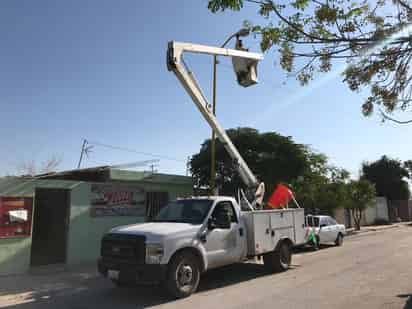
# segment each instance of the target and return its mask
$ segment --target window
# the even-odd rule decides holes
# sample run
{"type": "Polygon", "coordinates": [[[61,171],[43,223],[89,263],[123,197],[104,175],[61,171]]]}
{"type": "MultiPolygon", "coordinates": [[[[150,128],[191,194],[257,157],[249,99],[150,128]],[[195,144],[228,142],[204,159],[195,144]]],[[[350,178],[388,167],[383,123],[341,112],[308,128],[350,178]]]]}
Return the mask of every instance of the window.
{"type": "Polygon", "coordinates": [[[307,216],[307,225],[311,227],[318,227],[319,225],[319,218],[317,217],[311,216],[307,216]]]}
{"type": "Polygon", "coordinates": [[[219,202],[221,203],[217,204],[213,212],[212,217],[217,217],[219,212],[222,211],[224,211],[228,213],[230,218],[230,220],[232,223],[236,223],[238,222],[237,218],[236,213],[231,202],[227,201],[223,202],[219,202]]]}
{"type": "Polygon", "coordinates": [[[175,222],[195,224],[201,224],[204,220],[209,211],[212,204],[212,200],[179,200],[170,203],[162,209],[152,222],[175,222]]]}
{"type": "Polygon", "coordinates": [[[326,217],[322,217],[320,220],[320,226],[326,226],[330,225],[329,222],[328,218],[326,217]]]}
{"type": "Polygon", "coordinates": [[[330,217],[329,220],[329,225],[336,225],[337,223],[334,219],[330,217]]]}

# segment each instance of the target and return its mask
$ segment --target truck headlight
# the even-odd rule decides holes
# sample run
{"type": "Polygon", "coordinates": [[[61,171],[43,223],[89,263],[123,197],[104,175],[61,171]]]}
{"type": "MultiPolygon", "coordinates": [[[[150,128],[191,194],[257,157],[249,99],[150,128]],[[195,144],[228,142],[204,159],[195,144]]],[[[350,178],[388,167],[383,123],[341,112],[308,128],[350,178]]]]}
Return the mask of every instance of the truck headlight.
{"type": "Polygon", "coordinates": [[[160,244],[146,244],[146,254],[145,258],[146,264],[160,264],[161,260],[163,256],[164,252],[163,246],[160,244]]]}

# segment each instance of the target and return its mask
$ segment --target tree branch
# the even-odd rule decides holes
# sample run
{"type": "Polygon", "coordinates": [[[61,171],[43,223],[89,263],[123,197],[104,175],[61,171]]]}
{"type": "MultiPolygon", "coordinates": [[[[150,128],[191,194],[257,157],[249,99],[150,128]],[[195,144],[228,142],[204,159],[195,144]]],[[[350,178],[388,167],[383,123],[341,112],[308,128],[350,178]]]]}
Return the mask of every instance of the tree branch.
{"type": "Polygon", "coordinates": [[[398,124],[408,124],[412,123],[412,118],[411,120],[403,121],[398,120],[389,116],[380,109],[379,110],[379,111],[382,117],[386,120],[388,120],[398,124]]]}
{"type": "Polygon", "coordinates": [[[373,42],[374,40],[370,38],[356,38],[346,39],[348,38],[329,39],[316,36],[308,33],[286,18],[280,13],[273,1],[269,0],[267,2],[251,0],[244,0],[245,2],[249,2],[262,5],[270,5],[273,11],[278,18],[294,30],[298,32],[304,36],[314,41],[319,41],[325,43],[331,43],[350,42],[354,43],[365,42],[373,42]]]}
{"type": "Polygon", "coordinates": [[[396,0],[400,5],[409,11],[412,12],[412,7],[410,6],[402,0],[396,0]]]}

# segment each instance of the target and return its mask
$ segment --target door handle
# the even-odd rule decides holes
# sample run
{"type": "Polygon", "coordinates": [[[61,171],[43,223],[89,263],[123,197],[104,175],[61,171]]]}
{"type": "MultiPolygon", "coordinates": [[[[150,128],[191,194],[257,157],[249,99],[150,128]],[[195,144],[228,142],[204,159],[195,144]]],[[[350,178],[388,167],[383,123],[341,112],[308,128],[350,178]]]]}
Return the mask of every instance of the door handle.
{"type": "Polygon", "coordinates": [[[243,228],[239,228],[239,233],[240,237],[243,237],[243,228]]]}

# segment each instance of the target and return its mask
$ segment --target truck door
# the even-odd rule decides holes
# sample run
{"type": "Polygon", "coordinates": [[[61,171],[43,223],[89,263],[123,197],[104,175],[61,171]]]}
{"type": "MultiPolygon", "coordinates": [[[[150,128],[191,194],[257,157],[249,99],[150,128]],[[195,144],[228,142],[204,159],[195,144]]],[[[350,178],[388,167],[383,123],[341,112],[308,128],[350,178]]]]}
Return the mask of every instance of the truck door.
{"type": "Polygon", "coordinates": [[[231,225],[229,229],[223,229],[218,227],[208,231],[205,245],[208,263],[208,268],[213,268],[233,263],[239,261],[241,253],[241,243],[245,242],[239,242],[239,228],[238,219],[230,201],[223,201],[216,205],[211,215],[211,219],[213,220],[223,211],[228,212],[231,218],[231,225]],[[234,258],[237,257],[237,260],[234,258]]]}
{"type": "Polygon", "coordinates": [[[230,216],[231,220],[230,238],[234,240],[229,247],[227,252],[230,257],[230,263],[235,263],[241,261],[244,256],[246,256],[246,233],[245,228],[237,214],[233,205],[231,202],[227,202],[226,206],[230,216]]]}

